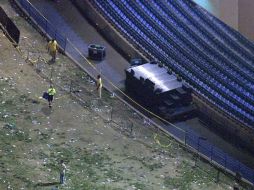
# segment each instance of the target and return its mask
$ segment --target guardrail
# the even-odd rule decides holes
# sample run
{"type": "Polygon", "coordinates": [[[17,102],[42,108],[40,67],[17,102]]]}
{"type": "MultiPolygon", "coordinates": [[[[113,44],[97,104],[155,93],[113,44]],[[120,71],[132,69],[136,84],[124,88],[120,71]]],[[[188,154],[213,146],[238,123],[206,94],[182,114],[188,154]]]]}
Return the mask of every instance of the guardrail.
{"type": "MultiPolygon", "coordinates": [[[[252,185],[254,184],[254,170],[249,168],[220,149],[207,142],[205,138],[199,136],[189,131],[185,131],[177,127],[172,124],[163,122],[159,125],[153,121],[151,121],[148,119],[150,123],[159,128],[183,144],[188,148],[211,163],[215,165],[223,170],[228,172],[234,175],[238,178],[242,178],[242,180],[252,185]]],[[[27,0],[14,0],[18,5],[30,18],[41,30],[44,34],[50,38],[56,39],[59,45],[66,54],[71,58],[84,70],[91,76],[92,71],[93,68],[89,71],[82,66],[83,63],[91,65],[87,60],[73,44],[52,25],[32,4],[27,0]]],[[[122,102],[123,101],[140,114],[142,117],[147,119],[146,116],[136,110],[131,104],[134,102],[128,97],[126,98],[131,101],[127,102],[121,98],[122,102]]],[[[109,84],[114,88],[116,87],[110,82],[109,84]]],[[[75,88],[74,86],[69,88],[75,88]]],[[[111,120],[112,118],[112,112],[111,114],[111,120]]],[[[142,106],[141,109],[144,111],[142,106]]],[[[73,84],[72,82],[69,83],[73,84]]],[[[122,94],[122,92],[119,93],[122,94]]]]}

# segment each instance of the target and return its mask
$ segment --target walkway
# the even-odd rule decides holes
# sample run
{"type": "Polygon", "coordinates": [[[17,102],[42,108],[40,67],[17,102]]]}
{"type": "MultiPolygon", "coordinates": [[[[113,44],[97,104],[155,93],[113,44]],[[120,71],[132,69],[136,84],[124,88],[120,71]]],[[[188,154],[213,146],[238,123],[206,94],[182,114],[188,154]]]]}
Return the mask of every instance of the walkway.
{"type": "Polygon", "coordinates": [[[120,88],[124,88],[125,73],[124,70],[129,67],[129,63],[106,41],[101,37],[98,33],[83,17],[76,9],[73,5],[70,0],[62,0],[57,3],[52,1],[44,0],[33,0],[29,1],[58,29],[64,36],[66,36],[87,58],[88,50],[88,45],[92,43],[98,44],[102,45],[106,47],[106,59],[100,62],[94,61],[90,61],[95,64],[96,68],[100,70],[104,76],[111,79],[111,80],[116,86],[120,88]]]}

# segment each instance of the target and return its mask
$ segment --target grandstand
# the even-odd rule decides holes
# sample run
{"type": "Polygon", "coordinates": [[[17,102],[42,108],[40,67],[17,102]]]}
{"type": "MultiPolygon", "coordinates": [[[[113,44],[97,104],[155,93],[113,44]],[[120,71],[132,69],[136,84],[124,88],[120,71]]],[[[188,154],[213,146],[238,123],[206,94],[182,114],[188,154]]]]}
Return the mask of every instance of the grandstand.
{"type": "Polygon", "coordinates": [[[253,110],[254,106],[254,77],[253,55],[254,47],[252,43],[239,33],[225,24],[191,1],[182,0],[176,1],[172,0],[154,1],[149,1],[141,0],[133,1],[123,0],[119,1],[113,0],[90,0],[91,5],[133,46],[146,58],[150,60],[158,60],[168,68],[172,70],[179,75],[193,88],[195,99],[201,110],[208,104],[212,111],[205,113],[201,112],[202,117],[210,123],[217,125],[223,134],[228,133],[232,136],[237,137],[239,143],[253,151],[253,134],[254,114],[253,110]],[[213,121],[223,121],[219,123],[217,123],[213,121]]]}

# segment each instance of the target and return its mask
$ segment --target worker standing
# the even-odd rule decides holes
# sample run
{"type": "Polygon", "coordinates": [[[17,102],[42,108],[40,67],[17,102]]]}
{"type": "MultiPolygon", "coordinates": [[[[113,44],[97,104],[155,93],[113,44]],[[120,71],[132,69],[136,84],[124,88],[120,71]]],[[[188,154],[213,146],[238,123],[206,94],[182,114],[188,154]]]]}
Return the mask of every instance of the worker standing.
{"type": "Polygon", "coordinates": [[[96,87],[98,88],[96,88],[98,92],[99,97],[101,100],[101,96],[102,84],[102,80],[100,75],[97,76],[96,87]]]}
{"type": "Polygon", "coordinates": [[[66,165],[65,165],[63,160],[61,160],[60,163],[60,184],[62,184],[63,185],[65,181],[65,177],[66,169],[67,169],[66,165]]]}
{"type": "Polygon", "coordinates": [[[50,84],[50,87],[47,92],[48,92],[48,98],[49,106],[51,109],[52,105],[53,98],[56,93],[55,87],[54,89],[52,84],[51,86],[50,84]]]}
{"type": "Polygon", "coordinates": [[[56,40],[55,39],[51,39],[53,40],[50,40],[47,46],[48,51],[52,58],[51,60],[54,62],[56,61],[56,56],[58,48],[58,44],[56,40]]]}

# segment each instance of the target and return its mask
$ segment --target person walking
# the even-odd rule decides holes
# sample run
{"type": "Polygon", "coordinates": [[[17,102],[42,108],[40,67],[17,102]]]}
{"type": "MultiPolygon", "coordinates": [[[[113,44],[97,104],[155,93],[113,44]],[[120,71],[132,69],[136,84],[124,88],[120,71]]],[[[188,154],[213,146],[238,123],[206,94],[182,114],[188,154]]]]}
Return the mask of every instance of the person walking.
{"type": "Polygon", "coordinates": [[[96,87],[98,88],[96,88],[98,92],[99,97],[101,100],[102,83],[102,80],[100,75],[97,76],[96,87]]]}
{"type": "Polygon", "coordinates": [[[54,95],[56,94],[56,92],[55,87],[54,89],[52,84],[51,83],[50,87],[47,92],[48,94],[48,99],[49,107],[51,108],[52,107],[52,103],[54,95]]]}
{"type": "Polygon", "coordinates": [[[51,39],[53,40],[50,40],[47,46],[48,51],[52,58],[51,61],[55,62],[56,60],[56,56],[58,48],[58,44],[56,40],[55,39],[51,39]]]}
{"type": "Polygon", "coordinates": [[[60,171],[60,184],[64,184],[65,180],[65,176],[66,170],[67,169],[66,165],[65,165],[63,160],[61,160],[60,163],[60,169],[59,167],[60,171]]]}

